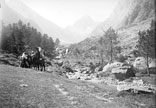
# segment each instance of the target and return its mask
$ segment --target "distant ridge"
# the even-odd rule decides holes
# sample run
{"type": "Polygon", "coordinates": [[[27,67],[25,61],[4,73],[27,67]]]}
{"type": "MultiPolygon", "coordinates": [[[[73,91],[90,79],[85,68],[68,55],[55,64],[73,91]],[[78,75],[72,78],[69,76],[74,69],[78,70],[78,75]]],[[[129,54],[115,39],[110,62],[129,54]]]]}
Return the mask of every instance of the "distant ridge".
{"type": "Polygon", "coordinates": [[[38,29],[41,33],[45,33],[47,34],[54,39],[58,38],[60,39],[62,43],[70,43],[77,42],[77,40],[75,40],[75,35],[71,32],[64,29],[60,27],[54,23],[44,18],[31,9],[22,2],[23,1],[17,0],[10,0],[6,2],[3,0],[2,1],[2,10],[3,22],[6,24],[8,24],[16,22],[20,19],[25,23],[29,22],[32,26],[38,29]]]}
{"type": "MultiPolygon", "coordinates": [[[[135,49],[135,46],[138,39],[138,32],[140,31],[147,30],[150,26],[152,19],[155,19],[155,9],[154,5],[155,1],[153,0],[119,0],[119,2],[114,11],[107,20],[104,21],[97,26],[92,32],[89,36],[91,36],[82,41],[77,44],[74,44],[73,46],[81,50],[87,51],[92,47],[93,47],[97,46],[99,38],[104,35],[104,31],[106,31],[110,26],[114,28],[117,32],[119,37],[119,46],[127,48],[121,53],[127,54],[125,53],[129,53],[135,49]]],[[[74,49],[73,47],[71,48],[74,49]]]]}
{"type": "Polygon", "coordinates": [[[90,16],[86,15],[84,16],[78,20],[72,25],[67,27],[66,30],[69,31],[74,32],[72,33],[76,34],[80,36],[76,39],[81,40],[82,40],[88,37],[91,32],[95,29],[98,24],[100,24],[100,22],[97,22],[93,20],[90,16]]]}

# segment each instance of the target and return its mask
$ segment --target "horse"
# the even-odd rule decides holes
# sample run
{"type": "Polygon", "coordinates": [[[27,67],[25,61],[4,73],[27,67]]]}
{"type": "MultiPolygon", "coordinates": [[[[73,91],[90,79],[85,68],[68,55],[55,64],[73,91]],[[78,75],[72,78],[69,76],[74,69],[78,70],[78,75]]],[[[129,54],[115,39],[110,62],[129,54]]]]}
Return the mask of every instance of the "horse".
{"type": "Polygon", "coordinates": [[[28,54],[27,56],[27,60],[26,60],[28,64],[28,68],[32,68],[32,59],[31,55],[28,54]]]}
{"type": "Polygon", "coordinates": [[[45,59],[44,58],[40,58],[39,62],[39,66],[41,71],[45,71],[45,59]]]}
{"type": "Polygon", "coordinates": [[[39,54],[36,53],[32,56],[30,57],[32,57],[31,66],[35,68],[33,69],[39,70],[39,58],[40,60],[39,54]]]}
{"type": "Polygon", "coordinates": [[[30,55],[24,52],[23,53],[21,57],[20,55],[21,64],[20,62],[20,67],[29,68],[33,68],[34,66],[34,69],[39,70],[43,71],[41,70],[45,71],[45,58],[43,54],[42,52],[41,54],[42,49],[40,48],[36,48],[36,52],[35,54],[32,50],[32,54],[30,55]]]}
{"type": "Polygon", "coordinates": [[[36,48],[37,52],[32,56],[32,65],[35,69],[39,70],[43,71],[41,70],[45,71],[45,59],[43,53],[42,55],[40,51],[42,51],[38,49],[40,48],[36,48]]]}

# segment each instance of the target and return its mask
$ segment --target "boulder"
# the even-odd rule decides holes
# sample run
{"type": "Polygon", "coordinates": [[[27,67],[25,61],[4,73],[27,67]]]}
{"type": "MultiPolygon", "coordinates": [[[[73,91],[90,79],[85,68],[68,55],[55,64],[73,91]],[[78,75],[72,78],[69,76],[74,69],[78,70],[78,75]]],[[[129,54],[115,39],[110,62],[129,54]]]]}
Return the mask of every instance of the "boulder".
{"type": "Polygon", "coordinates": [[[121,62],[115,62],[111,64],[111,67],[114,68],[120,67],[124,64],[121,62]]]}
{"type": "Polygon", "coordinates": [[[151,60],[151,62],[149,64],[149,68],[151,68],[155,67],[156,69],[156,60],[151,60]]]}
{"type": "Polygon", "coordinates": [[[156,74],[156,67],[150,67],[149,69],[149,73],[152,74],[156,74]]]}
{"type": "Polygon", "coordinates": [[[108,64],[104,66],[103,71],[102,69],[103,72],[110,71],[111,66],[112,65],[108,63],[108,64]]]}
{"type": "Polygon", "coordinates": [[[120,62],[115,62],[110,64],[109,62],[107,65],[105,65],[102,71],[105,72],[112,72],[110,71],[114,68],[120,67],[124,64],[120,62]]]}
{"type": "Polygon", "coordinates": [[[142,71],[147,69],[146,61],[144,57],[137,57],[134,62],[133,65],[133,67],[139,71],[142,71]]]}
{"type": "Polygon", "coordinates": [[[145,75],[141,73],[135,73],[135,76],[138,77],[143,77],[145,75]]]}
{"type": "Polygon", "coordinates": [[[122,81],[131,77],[135,77],[135,73],[132,67],[128,66],[125,66],[121,67],[113,68],[111,72],[116,76],[114,77],[120,81],[122,81]]]}

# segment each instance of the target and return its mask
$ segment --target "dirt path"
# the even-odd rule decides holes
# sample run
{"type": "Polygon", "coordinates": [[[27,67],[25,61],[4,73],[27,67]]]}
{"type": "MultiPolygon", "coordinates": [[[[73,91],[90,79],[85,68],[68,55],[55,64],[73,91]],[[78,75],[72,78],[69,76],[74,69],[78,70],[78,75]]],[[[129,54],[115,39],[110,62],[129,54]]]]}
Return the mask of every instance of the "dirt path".
{"type": "Polygon", "coordinates": [[[134,95],[136,96],[128,95],[121,96],[117,95],[117,93],[116,88],[105,85],[101,85],[88,82],[85,81],[73,80],[66,79],[53,73],[38,72],[34,70],[30,69],[23,69],[21,68],[4,65],[0,65],[0,108],[147,108],[153,105],[154,107],[154,96],[150,95],[149,93],[146,97],[146,95],[134,95]]]}

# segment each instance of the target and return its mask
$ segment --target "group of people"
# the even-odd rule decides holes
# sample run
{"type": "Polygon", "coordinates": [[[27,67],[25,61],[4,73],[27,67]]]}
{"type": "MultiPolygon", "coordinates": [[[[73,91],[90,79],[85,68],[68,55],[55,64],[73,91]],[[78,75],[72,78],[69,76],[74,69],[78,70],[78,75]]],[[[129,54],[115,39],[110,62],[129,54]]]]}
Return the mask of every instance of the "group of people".
{"type": "Polygon", "coordinates": [[[40,48],[42,47],[36,47],[36,51],[34,52],[33,50],[30,55],[28,52],[23,52],[22,56],[20,56],[20,61],[21,59],[20,66],[20,67],[25,68],[34,68],[38,70],[45,71],[45,60],[44,51],[40,48]]]}

